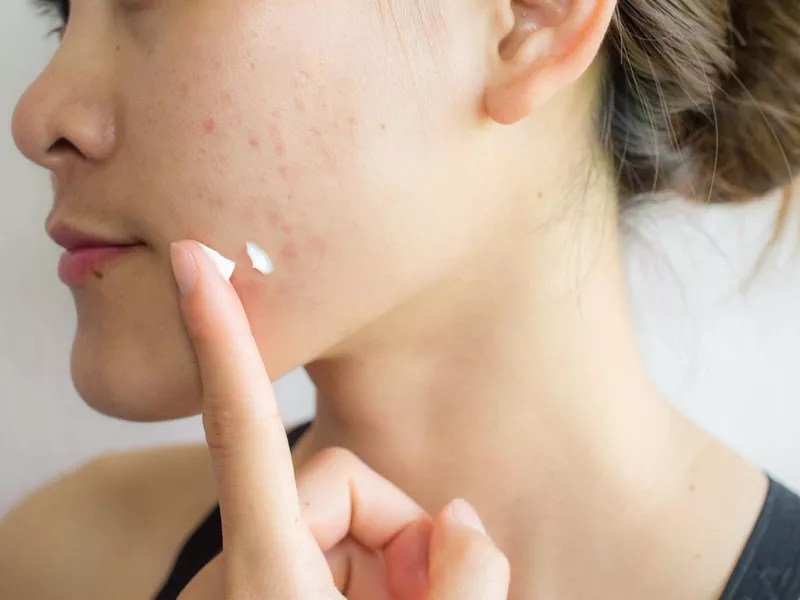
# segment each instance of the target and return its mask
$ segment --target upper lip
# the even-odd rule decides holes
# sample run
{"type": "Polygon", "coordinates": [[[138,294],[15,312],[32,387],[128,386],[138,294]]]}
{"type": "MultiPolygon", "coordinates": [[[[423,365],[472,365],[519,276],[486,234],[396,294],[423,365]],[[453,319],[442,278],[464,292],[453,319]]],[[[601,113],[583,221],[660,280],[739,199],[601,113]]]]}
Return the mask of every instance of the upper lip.
{"type": "Polygon", "coordinates": [[[119,247],[139,245],[140,241],[89,233],[62,223],[55,223],[51,225],[48,223],[47,232],[54,242],[68,251],[78,250],[87,248],[108,247],[119,247]]]}

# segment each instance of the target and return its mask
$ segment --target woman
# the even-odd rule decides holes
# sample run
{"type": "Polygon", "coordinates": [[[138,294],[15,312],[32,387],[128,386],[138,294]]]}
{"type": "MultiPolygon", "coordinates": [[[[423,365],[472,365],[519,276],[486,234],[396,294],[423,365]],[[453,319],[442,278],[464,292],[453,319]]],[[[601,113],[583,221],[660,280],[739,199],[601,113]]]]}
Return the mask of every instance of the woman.
{"type": "MultiPolygon", "coordinates": [[[[350,598],[505,598],[505,555],[510,563],[510,599],[797,599],[800,500],[678,415],[647,379],[632,332],[619,253],[618,211],[635,200],[676,191],[704,201],[744,201],[789,184],[800,163],[800,126],[793,114],[800,99],[800,5],[794,0],[506,0],[486,2],[364,0],[342,6],[300,2],[47,0],[64,20],[57,56],[21,100],[14,119],[14,137],[25,155],[53,172],[55,203],[47,229],[67,250],[60,273],[75,293],[79,322],[72,363],[75,386],[94,409],[128,420],[163,420],[203,412],[221,507],[188,540],[158,598],[330,598],[336,584],[350,598]],[[318,416],[293,447],[294,481],[285,437],[275,433],[274,404],[262,363],[273,380],[304,364],[318,389],[318,416]],[[447,504],[458,496],[475,506],[492,540],[457,525],[447,504]],[[244,241],[254,241],[273,257],[275,272],[267,277],[247,267],[244,241]],[[229,285],[193,239],[205,243],[239,264],[229,285]]],[[[76,581],[121,599],[145,579],[156,593],[156,567],[148,563],[141,580],[124,579],[130,564],[112,550],[133,536],[128,555],[162,558],[177,546],[175,526],[200,515],[171,496],[145,513],[148,524],[96,545],[114,558],[111,584],[80,566],[56,577],[59,591],[76,581]]],[[[201,458],[169,455],[120,467],[126,481],[173,480],[190,471],[200,504],[210,500],[210,477],[201,458]]],[[[62,519],[22,508],[9,548],[25,544],[25,523],[62,519]]],[[[8,550],[20,591],[32,568],[8,550]]],[[[95,489],[98,475],[61,486],[95,489]]],[[[48,567],[68,559],[53,551],[48,567]]]]}

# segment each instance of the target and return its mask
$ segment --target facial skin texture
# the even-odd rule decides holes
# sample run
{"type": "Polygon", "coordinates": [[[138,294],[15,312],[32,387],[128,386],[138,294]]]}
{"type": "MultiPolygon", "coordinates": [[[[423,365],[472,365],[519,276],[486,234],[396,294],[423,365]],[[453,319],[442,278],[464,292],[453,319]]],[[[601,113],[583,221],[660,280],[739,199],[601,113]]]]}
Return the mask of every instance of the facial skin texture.
{"type": "Polygon", "coordinates": [[[242,257],[244,240],[254,239],[276,260],[276,274],[243,286],[261,308],[250,314],[269,372],[275,377],[320,356],[469,261],[493,237],[533,228],[543,216],[530,208],[522,221],[514,206],[521,198],[519,162],[534,171],[551,132],[531,131],[527,140],[500,130],[483,109],[486,82],[495,74],[487,44],[497,45],[504,35],[498,15],[510,16],[510,7],[463,1],[393,3],[369,0],[333,7],[287,2],[188,0],[137,2],[128,6],[103,0],[76,0],[58,54],[20,102],[14,121],[15,138],[25,154],[53,171],[56,201],[50,220],[105,237],[142,240],[147,246],[75,292],[79,323],[73,354],[74,381],[86,401],[98,410],[128,419],[162,419],[196,413],[197,379],[192,356],[180,322],[168,266],[168,243],[183,238],[199,239],[229,256],[242,257]]]}
{"type": "Polygon", "coordinates": [[[75,291],[79,322],[73,358],[74,381],[85,400],[100,411],[128,419],[154,420],[193,414],[200,409],[196,366],[181,323],[169,262],[169,243],[190,237],[248,265],[243,243],[253,240],[275,260],[275,273],[266,277],[244,268],[233,274],[271,378],[305,364],[319,391],[316,421],[295,457],[296,463],[330,445],[348,448],[432,513],[458,495],[472,502],[512,565],[512,598],[612,598],[616,600],[718,597],[758,514],[766,488],[764,476],[677,416],[648,380],[631,327],[619,250],[615,181],[595,143],[598,55],[616,4],[613,0],[357,0],[342,4],[252,0],[75,0],[59,53],[17,107],[13,132],[22,151],[54,173],[56,199],[51,220],[92,233],[146,245],[75,291]]]}
{"type": "Polygon", "coordinates": [[[446,32],[443,14],[427,6],[391,15],[387,6],[369,1],[324,9],[312,3],[200,0],[144,3],[128,12],[105,1],[77,0],[60,51],[22,101],[15,119],[15,134],[24,152],[53,168],[56,192],[54,219],[97,234],[143,239],[148,248],[110,269],[103,278],[75,291],[79,320],[73,358],[74,381],[85,399],[98,410],[127,418],[156,419],[185,415],[197,411],[194,363],[182,329],[168,267],[168,243],[180,238],[197,238],[230,256],[240,254],[245,240],[254,239],[276,258],[277,272],[267,280],[254,279],[247,293],[258,294],[263,310],[252,315],[270,371],[275,376],[309,360],[441,274],[467,248],[479,231],[486,200],[462,162],[488,162],[486,151],[464,137],[461,131],[477,124],[481,87],[471,71],[480,72],[479,56],[462,56],[462,65],[453,65],[454,41],[446,32]],[[43,159],[43,152],[59,137],[67,138],[84,156],[66,148],[43,159]],[[452,217],[456,206],[475,205],[474,217],[460,223],[452,217]],[[445,181],[453,200],[448,204],[437,190],[445,181]],[[421,45],[423,37],[435,36],[439,43],[421,45]]]}

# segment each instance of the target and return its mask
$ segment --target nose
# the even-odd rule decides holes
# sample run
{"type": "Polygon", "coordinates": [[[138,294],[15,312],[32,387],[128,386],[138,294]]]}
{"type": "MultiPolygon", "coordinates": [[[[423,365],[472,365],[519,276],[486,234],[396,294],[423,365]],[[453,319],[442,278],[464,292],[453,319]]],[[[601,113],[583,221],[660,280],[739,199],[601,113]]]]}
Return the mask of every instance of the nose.
{"type": "Polygon", "coordinates": [[[113,152],[116,128],[110,76],[104,75],[108,70],[98,52],[71,51],[63,44],[52,61],[21,98],[14,112],[12,130],[15,143],[22,153],[32,161],[52,171],[56,175],[76,160],[102,161],[113,152]]]}

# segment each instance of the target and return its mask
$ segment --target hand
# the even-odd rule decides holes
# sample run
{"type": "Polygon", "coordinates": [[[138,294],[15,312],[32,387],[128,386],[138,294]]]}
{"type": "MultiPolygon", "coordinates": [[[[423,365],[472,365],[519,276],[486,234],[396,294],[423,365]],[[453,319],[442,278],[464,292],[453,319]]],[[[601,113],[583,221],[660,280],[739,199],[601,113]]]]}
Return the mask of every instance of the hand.
{"type": "Polygon", "coordinates": [[[203,391],[203,421],[218,487],[225,552],[202,571],[181,596],[181,600],[341,600],[344,595],[352,600],[506,600],[510,575],[507,560],[484,533],[476,513],[463,500],[449,504],[433,521],[414,501],[346,450],[329,449],[312,458],[295,478],[292,457],[271,384],[251,332],[246,313],[232,285],[223,279],[196,243],[187,240],[172,246],[173,269],[181,292],[183,317],[197,356],[203,391]]]}

